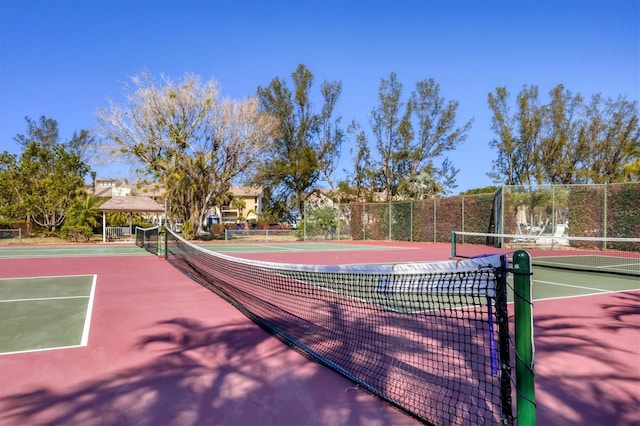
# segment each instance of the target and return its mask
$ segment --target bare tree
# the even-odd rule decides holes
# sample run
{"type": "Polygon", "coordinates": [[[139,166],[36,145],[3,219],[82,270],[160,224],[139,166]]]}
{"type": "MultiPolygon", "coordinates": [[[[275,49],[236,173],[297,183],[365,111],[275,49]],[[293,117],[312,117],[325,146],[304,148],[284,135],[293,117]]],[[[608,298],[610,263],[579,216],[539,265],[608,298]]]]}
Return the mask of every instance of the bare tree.
{"type": "Polygon", "coordinates": [[[110,101],[108,106],[100,108],[97,115],[100,130],[111,155],[119,155],[138,160],[144,165],[144,171],[158,179],[165,186],[169,203],[178,219],[189,221],[196,227],[200,225],[209,210],[220,203],[232,181],[250,170],[260,159],[269,142],[274,123],[272,119],[259,111],[257,98],[250,98],[240,101],[220,98],[218,84],[213,80],[203,83],[199,77],[187,74],[178,82],[162,76],[160,83],[156,82],[149,73],[144,73],[132,78],[133,87],[127,87],[127,103],[123,106],[110,101]]]}

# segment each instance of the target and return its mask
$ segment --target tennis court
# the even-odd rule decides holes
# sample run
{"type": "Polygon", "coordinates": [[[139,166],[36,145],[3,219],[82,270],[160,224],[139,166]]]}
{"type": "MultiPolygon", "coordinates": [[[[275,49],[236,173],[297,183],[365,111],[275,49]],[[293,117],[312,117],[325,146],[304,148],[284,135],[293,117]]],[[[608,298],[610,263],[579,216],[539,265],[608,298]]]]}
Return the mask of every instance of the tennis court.
{"type": "MultiPolygon", "coordinates": [[[[0,250],[0,278],[37,280],[42,277],[95,276],[95,299],[86,346],[0,355],[0,372],[9,384],[0,393],[0,424],[67,423],[108,424],[416,424],[415,420],[326,368],[313,363],[268,334],[219,297],[196,284],[165,261],[131,245],[67,249],[47,247],[0,250]]],[[[640,285],[637,279],[624,276],[534,267],[534,304],[536,359],[537,424],[639,424],[640,384],[640,285]]],[[[446,259],[449,255],[449,245],[419,244],[278,244],[253,244],[203,245],[208,250],[227,253],[237,257],[293,264],[371,264],[446,259]]],[[[38,295],[29,289],[28,296],[38,295]]]]}

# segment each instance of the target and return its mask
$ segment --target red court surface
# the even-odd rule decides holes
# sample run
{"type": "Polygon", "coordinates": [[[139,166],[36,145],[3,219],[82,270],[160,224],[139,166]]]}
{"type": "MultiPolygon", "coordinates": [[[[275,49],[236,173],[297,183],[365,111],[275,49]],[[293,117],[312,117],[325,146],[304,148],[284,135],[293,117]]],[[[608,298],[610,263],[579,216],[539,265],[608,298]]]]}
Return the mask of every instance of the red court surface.
{"type": "MultiPolygon", "coordinates": [[[[161,259],[151,255],[132,257],[33,259],[0,260],[0,277],[18,277],[87,274],[99,274],[88,347],[0,356],[0,425],[51,424],[112,425],[409,425],[417,422],[328,369],[315,364],[268,334],[223,300],[190,280],[161,259]]],[[[535,302],[534,306],[536,358],[537,425],[640,425],[640,291],[535,302]]],[[[293,263],[352,263],[446,259],[446,248],[438,247],[436,251],[410,250],[389,251],[246,254],[241,256],[293,263]]]]}
{"type": "Polygon", "coordinates": [[[538,425],[586,425],[623,426],[640,425],[640,291],[625,292],[534,302],[534,334],[536,349],[536,392],[538,425]]]}
{"type": "Polygon", "coordinates": [[[411,418],[357,387],[333,371],[312,362],[268,334],[227,303],[190,280],[161,259],[150,256],[130,257],[0,260],[0,277],[22,277],[48,275],[98,274],[91,330],[87,347],[0,356],[0,425],[64,424],[101,425],[403,425],[417,424],[411,418]]]}

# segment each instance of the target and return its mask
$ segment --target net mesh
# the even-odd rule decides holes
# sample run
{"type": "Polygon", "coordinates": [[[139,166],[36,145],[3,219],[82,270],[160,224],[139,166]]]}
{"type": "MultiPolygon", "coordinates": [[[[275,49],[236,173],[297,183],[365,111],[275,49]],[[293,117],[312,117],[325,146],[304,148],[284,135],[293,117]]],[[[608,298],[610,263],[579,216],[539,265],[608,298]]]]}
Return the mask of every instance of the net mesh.
{"type": "Polygon", "coordinates": [[[167,229],[166,256],[169,262],[197,282],[221,296],[258,324],[307,356],[339,372],[359,385],[426,423],[455,425],[470,424],[512,424],[508,320],[506,305],[506,256],[492,256],[458,262],[452,261],[416,264],[327,266],[280,264],[247,260],[209,252],[184,240],[167,229]]]}
{"type": "Polygon", "coordinates": [[[225,232],[225,240],[230,241],[248,241],[265,242],[288,241],[294,241],[297,239],[293,230],[287,229],[227,229],[225,232]]]}
{"type": "Polygon", "coordinates": [[[640,238],[608,238],[528,235],[522,234],[494,234],[488,233],[454,232],[452,240],[452,257],[467,258],[475,256],[481,253],[505,253],[519,249],[525,249],[530,253],[533,265],[563,269],[599,273],[608,273],[635,277],[640,276],[640,238]]]}
{"type": "Polygon", "coordinates": [[[154,254],[158,254],[160,245],[159,242],[159,226],[154,226],[156,227],[144,228],[136,227],[136,246],[143,248],[149,252],[154,254]]]}

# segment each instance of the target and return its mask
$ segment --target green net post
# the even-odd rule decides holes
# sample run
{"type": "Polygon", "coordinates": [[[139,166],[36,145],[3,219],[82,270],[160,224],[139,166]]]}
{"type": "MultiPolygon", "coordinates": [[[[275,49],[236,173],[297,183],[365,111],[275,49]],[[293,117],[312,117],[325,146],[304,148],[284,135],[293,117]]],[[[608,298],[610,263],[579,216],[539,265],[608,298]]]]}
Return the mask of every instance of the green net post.
{"type": "Polygon", "coordinates": [[[166,232],[164,226],[160,225],[158,229],[158,245],[157,249],[158,251],[157,255],[160,256],[165,257],[165,252],[166,232]]]}
{"type": "Polygon", "coordinates": [[[163,243],[164,249],[164,259],[167,260],[168,258],[168,229],[166,225],[164,225],[164,245],[163,243]]]}
{"type": "Polygon", "coordinates": [[[451,234],[451,252],[450,257],[451,259],[455,259],[456,255],[456,235],[455,231],[452,231],[451,234]]]}
{"type": "Polygon", "coordinates": [[[519,250],[514,253],[513,259],[514,277],[514,288],[515,296],[514,300],[515,320],[516,377],[517,399],[517,417],[519,426],[536,425],[535,400],[535,386],[533,328],[532,303],[532,275],[531,259],[529,253],[524,250],[519,250]]]}

